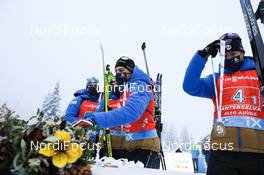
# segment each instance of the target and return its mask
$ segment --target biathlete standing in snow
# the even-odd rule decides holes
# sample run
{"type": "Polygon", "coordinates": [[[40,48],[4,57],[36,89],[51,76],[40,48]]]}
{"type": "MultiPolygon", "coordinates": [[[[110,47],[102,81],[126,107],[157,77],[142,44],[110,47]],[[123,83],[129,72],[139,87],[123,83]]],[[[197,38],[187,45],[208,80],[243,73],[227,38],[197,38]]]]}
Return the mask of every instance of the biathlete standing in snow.
{"type": "MultiPolygon", "coordinates": [[[[245,52],[240,37],[234,33],[228,33],[223,35],[220,39],[226,41],[225,51],[224,72],[222,97],[222,111],[221,115],[225,129],[225,135],[217,135],[216,132],[212,132],[211,137],[211,152],[208,164],[208,168],[207,175],[218,175],[222,174],[229,175],[257,175],[264,174],[264,114],[261,108],[262,106],[262,96],[260,92],[260,82],[257,75],[255,62],[253,57],[244,56],[245,52]]],[[[219,49],[220,40],[216,40],[210,44],[204,49],[197,52],[192,59],[187,69],[183,84],[183,88],[185,92],[193,96],[202,97],[212,99],[216,110],[216,96],[214,88],[214,81],[213,74],[201,79],[201,75],[209,56],[214,57],[216,56],[219,49]]],[[[217,93],[219,98],[220,88],[220,80],[219,73],[215,73],[216,79],[217,93]]],[[[215,109],[214,118],[216,123],[217,116],[217,112],[215,109]]]]}
{"type": "Polygon", "coordinates": [[[151,81],[148,75],[147,75],[141,70],[136,66],[133,60],[127,57],[123,56],[116,63],[115,67],[116,77],[116,81],[118,85],[123,86],[123,89],[121,90],[120,99],[125,99],[125,103],[120,107],[116,109],[106,112],[97,112],[85,113],[85,119],[90,122],[96,125],[100,128],[111,128],[118,127],[123,125],[125,134],[125,146],[128,153],[127,158],[131,161],[141,161],[146,168],[155,168],[159,169],[160,163],[159,155],[160,149],[160,140],[157,134],[156,128],[156,124],[153,117],[155,108],[155,104],[151,87],[151,81]]]}
{"type": "Polygon", "coordinates": [[[94,112],[96,109],[99,103],[100,99],[100,94],[98,91],[98,85],[99,81],[97,78],[93,77],[87,79],[86,88],[84,89],[79,90],[74,93],[75,98],[70,102],[66,111],[64,119],[69,122],[72,122],[77,120],[81,118],[84,118],[84,114],[87,112],[94,112]]]}

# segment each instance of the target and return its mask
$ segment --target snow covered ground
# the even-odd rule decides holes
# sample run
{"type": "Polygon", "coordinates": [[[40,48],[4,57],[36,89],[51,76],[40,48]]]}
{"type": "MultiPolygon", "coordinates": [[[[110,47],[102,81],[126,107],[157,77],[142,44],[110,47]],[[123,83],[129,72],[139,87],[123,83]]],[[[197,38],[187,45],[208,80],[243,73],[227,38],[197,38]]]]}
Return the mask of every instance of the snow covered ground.
{"type": "Polygon", "coordinates": [[[165,153],[165,158],[167,169],[167,171],[153,169],[143,168],[143,163],[139,162],[135,164],[133,161],[129,162],[125,159],[120,160],[122,159],[117,160],[110,158],[105,157],[99,160],[96,165],[94,165],[92,169],[93,175],[194,175],[193,170],[193,166],[192,162],[191,155],[190,153],[165,153]],[[114,167],[120,167],[118,168],[103,168],[107,165],[111,165],[114,167]]]}
{"type": "MultiPolygon", "coordinates": [[[[182,172],[168,171],[158,170],[143,168],[101,168],[93,167],[92,169],[93,175],[195,175],[193,174],[195,173],[186,173],[182,172]]],[[[205,175],[203,174],[195,174],[196,175],[205,175]]]]}

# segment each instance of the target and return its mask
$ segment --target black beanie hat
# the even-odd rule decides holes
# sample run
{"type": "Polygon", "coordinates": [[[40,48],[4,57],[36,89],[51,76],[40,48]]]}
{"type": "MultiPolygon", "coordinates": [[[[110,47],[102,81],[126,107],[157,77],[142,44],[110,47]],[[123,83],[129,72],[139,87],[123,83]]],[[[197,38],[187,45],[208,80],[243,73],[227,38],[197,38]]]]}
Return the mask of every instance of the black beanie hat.
{"type": "Polygon", "coordinates": [[[223,40],[226,41],[226,52],[235,51],[240,51],[244,53],[245,53],[245,51],[242,44],[241,39],[239,35],[235,33],[227,33],[223,35],[219,38],[219,40],[223,40]]]}
{"type": "Polygon", "coordinates": [[[121,66],[126,68],[127,69],[132,73],[133,73],[133,70],[135,66],[135,64],[133,60],[125,56],[122,56],[121,59],[120,57],[116,63],[115,67],[121,66]]]}

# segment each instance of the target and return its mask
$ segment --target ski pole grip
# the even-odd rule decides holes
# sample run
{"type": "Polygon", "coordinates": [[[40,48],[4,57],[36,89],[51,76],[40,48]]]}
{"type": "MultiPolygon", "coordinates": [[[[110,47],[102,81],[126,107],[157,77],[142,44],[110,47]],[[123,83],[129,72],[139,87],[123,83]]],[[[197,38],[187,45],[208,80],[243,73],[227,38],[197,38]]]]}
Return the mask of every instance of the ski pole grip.
{"type": "Polygon", "coordinates": [[[142,50],[145,50],[146,46],[145,42],[144,41],[141,47],[142,50]]]}
{"type": "Polygon", "coordinates": [[[106,71],[110,71],[110,65],[108,63],[106,66],[106,71]]]}

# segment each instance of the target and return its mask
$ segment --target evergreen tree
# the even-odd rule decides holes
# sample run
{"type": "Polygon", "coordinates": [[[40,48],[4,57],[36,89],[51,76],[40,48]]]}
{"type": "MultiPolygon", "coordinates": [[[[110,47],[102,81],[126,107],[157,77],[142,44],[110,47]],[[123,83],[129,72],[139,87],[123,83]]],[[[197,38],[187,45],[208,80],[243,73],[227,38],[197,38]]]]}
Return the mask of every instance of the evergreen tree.
{"type": "Polygon", "coordinates": [[[44,113],[44,120],[55,120],[60,116],[61,110],[60,104],[61,100],[60,93],[59,82],[57,82],[53,91],[54,92],[49,92],[47,96],[45,98],[42,105],[42,110],[44,113]]]}
{"type": "Polygon", "coordinates": [[[169,126],[168,123],[164,123],[164,125],[162,133],[162,143],[164,143],[165,150],[170,151],[175,151],[176,147],[179,142],[176,129],[175,126],[176,125],[172,123],[171,122],[169,126]]]}
{"type": "Polygon", "coordinates": [[[190,151],[191,147],[191,144],[192,140],[190,135],[186,126],[185,125],[182,129],[181,133],[180,140],[182,144],[182,146],[181,150],[187,152],[185,151],[190,151]]]}

